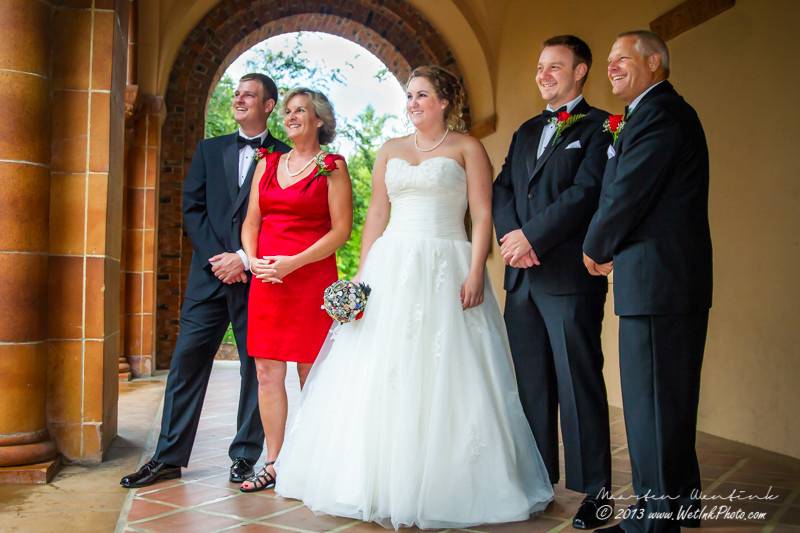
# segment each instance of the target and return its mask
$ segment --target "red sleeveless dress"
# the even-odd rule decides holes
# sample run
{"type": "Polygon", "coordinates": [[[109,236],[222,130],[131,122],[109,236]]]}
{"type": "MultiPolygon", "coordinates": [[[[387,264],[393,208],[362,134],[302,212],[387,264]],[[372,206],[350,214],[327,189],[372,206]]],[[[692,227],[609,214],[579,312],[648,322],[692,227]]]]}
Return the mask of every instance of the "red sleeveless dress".
{"type": "MultiPolygon", "coordinates": [[[[251,281],[248,308],[247,350],[251,357],[308,363],[313,363],[333,321],[321,307],[324,289],[339,278],[334,253],[321,260],[301,267],[284,278],[282,284],[265,283],[253,277],[251,281]]],[[[306,176],[284,190],[278,182],[277,175],[280,152],[266,155],[266,168],[259,184],[259,204],[262,218],[257,251],[258,258],[268,255],[296,255],[311,246],[331,229],[331,220],[328,205],[328,185],[326,176],[318,175],[314,164],[306,176]]],[[[326,168],[345,158],[337,154],[328,154],[325,159],[326,168]]]]}

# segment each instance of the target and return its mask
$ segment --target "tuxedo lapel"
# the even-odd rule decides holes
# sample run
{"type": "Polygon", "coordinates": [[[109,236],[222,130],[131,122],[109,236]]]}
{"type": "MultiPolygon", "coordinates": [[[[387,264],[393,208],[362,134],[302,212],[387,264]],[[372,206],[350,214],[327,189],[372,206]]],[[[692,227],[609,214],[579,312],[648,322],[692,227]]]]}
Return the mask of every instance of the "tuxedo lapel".
{"type": "Polygon", "coordinates": [[[616,150],[620,146],[622,138],[629,123],[637,117],[637,111],[649,100],[659,95],[669,93],[677,94],[674,88],[669,81],[665,80],[650,90],[638,103],[633,110],[627,113],[624,120],[625,126],[618,136],[613,145],[616,150]]]}
{"type": "Polygon", "coordinates": [[[561,135],[554,143],[551,141],[545,149],[542,154],[537,160],[533,172],[529,176],[529,183],[533,181],[535,177],[542,169],[547,161],[560,143],[563,139],[565,135],[561,135]]]}
{"type": "Polygon", "coordinates": [[[232,135],[230,143],[226,145],[223,151],[223,157],[225,176],[227,188],[229,193],[231,203],[235,202],[239,193],[238,181],[239,165],[239,149],[236,140],[236,135],[232,135]]]}
{"type": "Polygon", "coordinates": [[[651,89],[648,93],[643,96],[641,101],[639,101],[635,108],[630,112],[627,118],[629,120],[636,115],[636,111],[642,107],[647,102],[651,99],[663,94],[670,93],[677,94],[674,88],[669,81],[665,80],[651,89]]]}
{"type": "Polygon", "coordinates": [[[536,124],[532,126],[530,134],[525,141],[524,150],[527,174],[528,178],[532,177],[537,161],[537,154],[539,142],[541,138],[542,131],[544,127],[544,122],[541,116],[537,120],[536,124]]]}
{"type": "MultiPolygon", "coordinates": [[[[574,128],[580,127],[580,120],[569,128],[564,131],[555,141],[551,139],[541,156],[536,161],[533,171],[529,173],[529,185],[532,183],[535,177],[543,168],[547,161],[574,128]]],[[[580,114],[587,114],[591,109],[584,98],[572,109],[571,115],[580,114]]],[[[542,120],[542,126],[539,130],[540,132],[539,139],[541,136],[541,131],[545,125],[542,120]]]]}
{"type": "MultiPolygon", "coordinates": [[[[237,212],[248,196],[251,187],[253,175],[257,164],[255,157],[253,158],[242,185],[238,190],[238,194],[233,205],[233,213],[237,212]]],[[[269,132],[268,132],[261,145],[262,148],[266,148],[271,151],[274,147],[275,140],[274,139],[269,132]]]]}
{"type": "Polygon", "coordinates": [[[253,158],[245,176],[243,183],[239,189],[236,199],[233,205],[233,211],[236,212],[240,207],[243,202],[248,195],[252,182],[253,175],[258,162],[255,158],[253,158]]]}
{"type": "Polygon", "coordinates": [[[538,173],[542,170],[547,161],[563,141],[572,128],[576,126],[577,124],[567,130],[554,141],[556,142],[550,141],[541,156],[536,160],[536,164],[533,170],[529,175],[529,184],[533,182],[538,173]]]}

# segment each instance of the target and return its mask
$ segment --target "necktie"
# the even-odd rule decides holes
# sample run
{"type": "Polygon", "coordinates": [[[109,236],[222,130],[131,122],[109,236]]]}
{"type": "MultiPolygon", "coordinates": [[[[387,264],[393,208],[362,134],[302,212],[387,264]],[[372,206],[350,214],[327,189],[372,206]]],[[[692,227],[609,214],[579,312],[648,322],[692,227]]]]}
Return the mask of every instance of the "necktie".
{"type": "Polygon", "coordinates": [[[546,121],[549,121],[551,118],[556,117],[558,113],[567,111],[567,106],[563,106],[558,109],[554,111],[549,111],[551,110],[545,109],[542,113],[542,115],[546,121]]]}
{"type": "Polygon", "coordinates": [[[628,116],[631,111],[628,106],[625,106],[623,116],[623,121],[627,120],[628,116]]]}
{"type": "Polygon", "coordinates": [[[252,138],[253,139],[248,139],[239,135],[237,139],[238,148],[241,150],[244,146],[248,145],[255,149],[260,148],[262,141],[260,137],[252,138]]]}

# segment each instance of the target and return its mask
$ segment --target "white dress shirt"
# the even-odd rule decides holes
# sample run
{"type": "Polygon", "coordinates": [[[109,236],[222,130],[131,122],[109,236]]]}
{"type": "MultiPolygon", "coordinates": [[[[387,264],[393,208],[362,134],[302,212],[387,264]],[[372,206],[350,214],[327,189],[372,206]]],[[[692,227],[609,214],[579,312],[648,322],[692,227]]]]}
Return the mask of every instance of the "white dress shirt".
{"type": "MultiPolygon", "coordinates": [[[[537,159],[542,155],[556,131],[556,126],[553,124],[548,122],[543,128],[537,152],[537,159]]],[[[571,113],[574,108],[583,98],[582,94],[577,97],[566,104],[567,112],[571,113]]],[[[554,111],[548,103],[546,109],[549,111],[554,111]]]]}
{"type": "MultiPolygon", "coordinates": [[[[251,145],[246,145],[239,150],[239,178],[238,182],[240,188],[244,182],[255,153],[255,149],[251,145]]],[[[266,129],[256,136],[251,137],[247,135],[240,129],[239,130],[238,135],[246,139],[252,139],[259,138],[262,143],[269,130],[266,129]]]]}
{"type": "MultiPolygon", "coordinates": [[[[249,145],[244,145],[239,151],[238,184],[240,188],[243,184],[255,154],[255,149],[249,145]]],[[[250,270],[249,259],[243,249],[236,250],[244,266],[245,272],[250,270]]],[[[247,135],[239,128],[238,135],[246,139],[260,138],[262,143],[268,133],[268,129],[266,129],[256,136],[251,137],[247,135]]]]}

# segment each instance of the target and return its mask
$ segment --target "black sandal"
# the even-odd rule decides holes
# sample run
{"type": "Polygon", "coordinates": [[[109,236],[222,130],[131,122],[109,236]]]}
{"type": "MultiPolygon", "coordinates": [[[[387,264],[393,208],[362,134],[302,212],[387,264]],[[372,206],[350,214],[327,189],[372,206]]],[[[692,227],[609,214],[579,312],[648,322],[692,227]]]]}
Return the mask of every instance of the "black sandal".
{"type": "Polygon", "coordinates": [[[240,491],[246,493],[256,492],[275,487],[276,481],[276,476],[274,476],[267,470],[268,466],[274,465],[275,461],[265,463],[263,468],[249,477],[245,482],[250,482],[251,486],[247,488],[242,485],[240,487],[240,491]]]}

